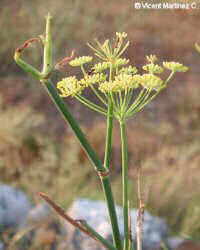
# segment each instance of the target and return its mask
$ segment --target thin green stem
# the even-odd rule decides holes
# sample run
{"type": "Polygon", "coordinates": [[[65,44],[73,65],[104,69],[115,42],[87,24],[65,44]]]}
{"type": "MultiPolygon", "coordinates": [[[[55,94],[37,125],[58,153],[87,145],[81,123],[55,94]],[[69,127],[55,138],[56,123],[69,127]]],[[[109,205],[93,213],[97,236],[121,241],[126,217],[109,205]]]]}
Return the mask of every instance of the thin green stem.
{"type": "Polygon", "coordinates": [[[43,85],[47,91],[52,100],[63,117],[69,124],[72,129],[77,137],[80,143],[85,150],[88,155],[88,156],[92,163],[94,163],[95,169],[98,171],[103,171],[105,170],[101,163],[100,159],[98,157],[90,145],[81,129],[80,128],[77,121],[75,119],[72,115],[67,106],[57,92],[53,84],[50,79],[46,80],[42,80],[43,85]]]}
{"type": "Polygon", "coordinates": [[[83,65],[81,65],[81,69],[84,76],[85,78],[87,75],[87,74],[85,70],[83,65]]]}
{"type": "Polygon", "coordinates": [[[93,85],[90,86],[92,90],[99,100],[106,106],[107,106],[107,104],[103,97],[100,95],[93,85]]]}
{"type": "Polygon", "coordinates": [[[81,95],[77,95],[74,97],[86,106],[93,110],[98,112],[104,115],[106,115],[106,110],[105,110],[99,106],[91,102],[82,96],[81,95]]]}
{"type": "Polygon", "coordinates": [[[81,225],[83,225],[97,240],[103,244],[101,245],[105,245],[103,246],[107,248],[105,249],[114,250],[118,250],[107,240],[106,240],[98,233],[88,224],[86,224],[88,223],[84,221],[80,221],[81,225]]]}
{"type": "Polygon", "coordinates": [[[140,106],[135,109],[134,110],[132,114],[130,115],[132,115],[138,112],[146,105],[151,101],[158,95],[159,91],[157,92],[151,96],[151,97],[147,99],[147,98],[142,102],[140,106]]]}
{"type": "Polygon", "coordinates": [[[121,148],[122,166],[122,179],[123,197],[123,207],[124,225],[124,250],[128,250],[129,248],[130,241],[129,236],[129,217],[128,198],[128,158],[127,139],[125,121],[122,121],[124,120],[120,121],[120,125],[121,141],[121,148]]]}
{"type": "Polygon", "coordinates": [[[14,58],[16,62],[18,65],[19,66],[26,72],[27,72],[32,75],[32,77],[38,80],[40,80],[42,76],[42,74],[36,69],[31,65],[27,63],[19,57],[21,55],[17,52],[15,52],[15,54],[14,58]]]}
{"type": "Polygon", "coordinates": [[[106,137],[105,152],[104,161],[104,165],[108,170],[110,167],[111,156],[112,150],[112,138],[113,122],[113,103],[110,97],[108,101],[108,105],[107,122],[107,130],[106,137]]]}
{"type": "Polygon", "coordinates": [[[145,91],[147,92],[146,89],[142,89],[137,97],[134,101],[132,105],[130,106],[126,112],[128,115],[130,111],[131,112],[138,104],[139,103],[142,101],[146,94],[145,91]]]}
{"type": "MultiPolygon", "coordinates": [[[[110,167],[111,158],[112,150],[112,139],[113,121],[113,116],[114,106],[113,97],[110,93],[108,96],[108,104],[107,121],[107,126],[106,137],[105,150],[104,161],[104,165],[108,170],[110,167]]],[[[110,68],[109,81],[112,81],[113,77],[113,72],[112,65],[110,65],[110,68]]]]}
{"type": "Polygon", "coordinates": [[[134,102],[130,110],[130,107],[129,109],[126,113],[126,117],[127,117],[133,114],[134,112],[135,114],[135,111],[139,109],[148,98],[151,92],[151,90],[147,90],[146,93],[142,94],[140,98],[136,101],[134,102]]]}
{"type": "Polygon", "coordinates": [[[166,80],[164,84],[165,85],[171,80],[175,73],[176,72],[172,71],[166,80]]]}
{"type": "MultiPolygon", "coordinates": [[[[110,167],[110,166],[112,150],[112,140],[113,122],[113,118],[114,106],[112,99],[112,97],[109,93],[108,98],[108,104],[107,121],[107,125],[106,138],[105,149],[104,162],[104,166],[108,171],[110,167]]],[[[115,233],[117,237],[114,237],[114,234],[113,236],[115,243],[115,247],[119,250],[123,249],[122,248],[120,236],[119,228],[112,225],[113,226],[114,226],[112,229],[115,233]]],[[[113,77],[112,65],[110,67],[110,75],[109,77],[111,81],[113,77]]]]}
{"type": "Polygon", "coordinates": [[[51,72],[53,63],[52,58],[52,45],[51,28],[51,24],[52,18],[49,13],[46,19],[46,31],[44,43],[44,49],[43,66],[43,70],[42,74],[45,76],[49,74],[51,72]]]}

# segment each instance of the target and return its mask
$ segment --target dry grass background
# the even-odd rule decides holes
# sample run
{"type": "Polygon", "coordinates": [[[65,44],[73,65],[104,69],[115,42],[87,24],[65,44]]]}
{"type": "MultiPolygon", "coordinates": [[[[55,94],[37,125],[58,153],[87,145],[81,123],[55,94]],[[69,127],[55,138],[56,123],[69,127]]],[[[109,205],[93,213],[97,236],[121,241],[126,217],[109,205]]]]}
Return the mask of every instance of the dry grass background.
{"type": "MultiPolygon", "coordinates": [[[[199,239],[200,231],[200,201],[199,197],[200,189],[199,181],[200,171],[200,145],[199,138],[200,106],[199,101],[200,57],[194,49],[194,43],[200,41],[199,22],[200,11],[196,10],[149,11],[135,10],[132,5],[131,1],[97,0],[53,1],[1,0],[0,21],[0,77],[1,81],[0,134],[0,157],[1,181],[17,186],[25,190],[35,200],[35,192],[40,191],[46,191],[66,207],[77,195],[85,196],[95,199],[103,198],[97,178],[88,161],[71,133],[65,126],[50,101],[42,91],[38,83],[26,76],[15,64],[12,60],[14,49],[26,39],[42,34],[44,26],[44,17],[48,9],[54,17],[55,60],[61,58],[75,48],[79,55],[90,53],[85,43],[96,37],[103,39],[111,36],[117,31],[127,31],[132,43],[126,54],[135,65],[142,65],[146,54],[156,53],[163,60],[177,60],[190,67],[189,73],[179,74],[166,91],[162,93],[159,97],[134,119],[129,121],[130,176],[132,181],[133,199],[132,206],[136,206],[136,198],[134,194],[136,169],[137,165],[143,167],[143,189],[146,196],[146,206],[154,214],[164,217],[172,228],[172,232],[184,236],[199,239]]],[[[86,132],[91,142],[103,158],[104,133],[105,123],[102,119],[70,99],[67,101],[86,132]]],[[[114,134],[115,142],[112,165],[112,177],[116,200],[121,203],[120,193],[119,166],[120,153],[118,128],[116,123],[114,134]]],[[[39,66],[41,59],[41,48],[37,47],[38,54],[31,49],[24,55],[39,66]]],[[[69,68],[60,75],[70,75],[69,68]]],[[[55,79],[60,77],[56,72],[55,79]]]]}

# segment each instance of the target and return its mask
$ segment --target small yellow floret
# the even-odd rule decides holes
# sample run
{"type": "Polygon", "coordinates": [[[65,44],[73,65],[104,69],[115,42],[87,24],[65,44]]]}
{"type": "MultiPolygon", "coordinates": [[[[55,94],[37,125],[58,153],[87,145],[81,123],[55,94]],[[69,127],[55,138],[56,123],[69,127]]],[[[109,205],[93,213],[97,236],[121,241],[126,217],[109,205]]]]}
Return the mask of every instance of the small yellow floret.
{"type": "Polygon", "coordinates": [[[80,92],[84,89],[83,88],[80,84],[78,80],[77,80],[75,76],[70,76],[72,77],[68,77],[63,79],[57,83],[57,88],[60,90],[61,94],[60,96],[62,97],[75,96],[77,94],[82,93],[80,92]]]}
{"type": "Polygon", "coordinates": [[[130,89],[137,88],[139,85],[139,80],[138,75],[136,75],[134,76],[123,73],[115,77],[115,84],[120,86],[121,91],[127,90],[130,89]]]}
{"type": "Polygon", "coordinates": [[[116,36],[120,39],[123,39],[127,37],[127,33],[123,32],[116,32],[116,36]]]}
{"type": "Polygon", "coordinates": [[[78,57],[70,61],[69,64],[74,67],[84,65],[82,64],[90,63],[88,62],[92,61],[92,57],[90,56],[81,56],[83,57],[78,57]]]}
{"type": "Polygon", "coordinates": [[[143,74],[140,79],[140,82],[143,87],[149,89],[158,89],[162,86],[163,82],[163,80],[159,78],[159,77],[152,74],[143,74]]]}
{"type": "Polygon", "coordinates": [[[123,73],[121,74],[116,76],[114,80],[115,81],[106,81],[100,84],[99,89],[101,91],[104,93],[113,92],[118,92],[125,91],[136,88],[139,86],[140,82],[140,76],[138,75],[133,75],[135,76],[129,75],[123,73]]]}
{"type": "Polygon", "coordinates": [[[99,85],[99,90],[104,93],[116,92],[119,91],[118,87],[120,87],[115,84],[115,83],[111,81],[112,82],[107,81],[103,82],[99,85]]]}
{"type": "Polygon", "coordinates": [[[158,59],[157,59],[156,55],[148,55],[150,56],[146,56],[146,58],[147,62],[151,63],[155,63],[158,59]]]}
{"type": "Polygon", "coordinates": [[[83,87],[87,87],[93,84],[98,83],[99,83],[106,80],[106,75],[102,73],[99,73],[91,75],[86,75],[82,80],[81,78],[80,83],[83,87]]]}
{"type": "Polygon", "coordinates": [[[160,66],[156,64],[152,63],[146,65],[144,65],[143,68],[146,72],[147,71],[152,74],[159,74],[163,72],[163,68],[160,66]]]}
{"type": "Polygon", "coordinates": [[[120,73],[124,73],[132,75],[137,73],[137,71],[138,71],[136,67],[129,65],[131,66],[126,67],[122,67],[119,72],[120,73]]]}
{"type": "Polygon", "coordinates": [[[175,62],[163,62],[163,66],[168,69],[174,72],[186,72],[188,69],[188,67],[183,65],[184,64],[182,64],[175,62]]]}

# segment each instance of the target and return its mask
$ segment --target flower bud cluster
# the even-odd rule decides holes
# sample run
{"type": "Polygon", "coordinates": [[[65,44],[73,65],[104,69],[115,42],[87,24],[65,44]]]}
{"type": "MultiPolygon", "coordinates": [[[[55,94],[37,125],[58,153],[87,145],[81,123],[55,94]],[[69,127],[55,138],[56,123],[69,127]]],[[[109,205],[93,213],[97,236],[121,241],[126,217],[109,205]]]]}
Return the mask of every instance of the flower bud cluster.
{"type": "MultiPolygon", "coordinates": [[[[147,62],[138,73],[138,69],[134,66],[129,64],[129,59],[121,57],[130,43],[125,41],[127,34],[117,32],[115,40],[111,41],[107,40],[101,44],[99,41],[96,41],[97,45],[96,47],[92,45],[88,44],[90,48],[94,51],[94,53],[100,60],[100,62],[92,63],[93,58],[90,56],[86,56],[78,57],[70,61],[69,65],[75,67],[79,66],[83,74],[83,78],[77,79],[74,75],[63,79],[57,83],[57,87],[59,90],[62,97],[66,97],[70,96],[79,98],[82,102],[86,102],[87,106],[91,104],[91,101],[88,102],[83,95],[83,90],[90,88],[103,104],[107,106],[109,98],[112,97],[112,101],[114,105],[114,109],[118,117],[127,116],[127,117],[134,112],[134,108],[140,106],[141,108],[145,105],[167,85],[169,81],[176,72],[185,72],[189,69],[182,64],[175,62],[163,62],[162,67],[157,63],[158,59],[155,55],[146,56],[147,62]],[[166,80],[163,80],[162,74],[166,68],[172,72],[166,80]],[[131,104],[132,97],[136,95],[134,93],[139,93],[138,94],[138,99],[136,96],[136,101],[131,104]],[[87,65],[88,72],[84,69],[86,63],[87,65]],[[139,89],[139,91],[135,92],[135,89],[139,89]]],[[[96,109],[98,109],[98,105],[94,104],[96,109]]],[[[101,112],[103,107],[99,106],[101,112]]],[[[106,114],[106,109],[104,111],[106,114]]]]}

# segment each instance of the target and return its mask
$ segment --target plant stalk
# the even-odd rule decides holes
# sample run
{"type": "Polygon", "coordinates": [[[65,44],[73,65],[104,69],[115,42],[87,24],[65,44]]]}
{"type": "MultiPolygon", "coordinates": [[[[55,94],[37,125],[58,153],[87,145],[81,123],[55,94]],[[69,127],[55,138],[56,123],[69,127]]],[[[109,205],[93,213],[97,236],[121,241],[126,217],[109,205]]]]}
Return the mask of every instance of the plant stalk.
{"type": "Polygon", "coordinates": [[[89,158],[93,164],[100,177],[104,192],[105,199],[107,204],[109,214],[113,233],[113,240],[116,248],[120,250],[121,248],[121,242],[119,229],[113,196],[110,183],[109,174],[107,170],[102,164],[100,160],[88,142],[78,124],[72,115],[68,110],[67,107],[63,101],[58,94],[55,88],[50,80],[43,80],[45,81],[43,85],[59,111],[62,115],[65,120],[67,121],[77,137],[81,145],[87,154],[89,158]]]}
{"type": "Polygon", "coordinates": [[[123,195],[123,208],[124,226],[124,250],[128,250],[131,243],[130,244],[129,229],[129,216],[128,197],[128,153],[127,142],[126,127],[125,122],[123,119],[121,122],[120,120],[120,124],[121,142],[121,148],[122,166],[122,189],[123,195]]]}
{"type": "MultiPolygon", "coordinates": [[[[119,250],[121,250],[121,242],[119,229],[113,196],[110,183],[109,174],[108,170],[103,166],[101,161],[89,143],[77,122],[69,110],[67,106],[57,92],[53,84],[49,78],[50,71],[52,66],[52,49],[51,26],[51,18],[48,14],[46,24],[46,35],[44,43],[44,61],[43,70],[42,74],[37,70],[29,64],[22,60],[20,57],[22,50],[17,49],[15,55],[15,60],[18,65],[25,71],[31,74],[34,78],[39,79],[42,84],[48,93],[54,103],[66,122],[68,123],[75,134],[81,145],[87,154],[95,169],[100,177],[104,192],[105,199],[107,204],[109,214],[113,233],[113,239],[115,247],[119,250]]],[[[23,49],[26,47],[24,45],[23,49]]]]}
{"type": "Polygon", "coordinates": [[[104,161],[104,165],[108,170],[110,167],[111,158],[112,148],[112,139],[113,123],[113,103],[110,97],[109,97],[108,101],[108,105],[107,120],[107,126],[106,137],[105,152],[104,161]]]}
{"type": "Polygon", "coordinates": [[[52,18],[49,13],[46,18],[46,29],[44,43],[44,47],[43,64],[43,70],[42,75],[43,73],[44,77],[49,75],[48,74],[52,71],[53,64],[52,53],[52,43],[51,26],[52,18]]]}

